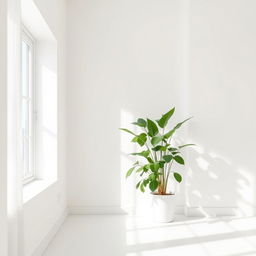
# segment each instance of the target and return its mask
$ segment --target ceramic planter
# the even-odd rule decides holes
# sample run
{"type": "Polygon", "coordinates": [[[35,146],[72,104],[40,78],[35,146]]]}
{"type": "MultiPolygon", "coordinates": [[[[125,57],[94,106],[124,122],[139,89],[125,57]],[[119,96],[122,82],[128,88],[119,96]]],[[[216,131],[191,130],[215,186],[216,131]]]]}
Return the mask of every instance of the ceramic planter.
{"type": "Polygon", "coordinates": [[[164,195],[152,194],[152,200],[153,216],[153,220],[157,222],[170,222],[174,220],[175,202],[175,195],[173,194],[164,195]]]}

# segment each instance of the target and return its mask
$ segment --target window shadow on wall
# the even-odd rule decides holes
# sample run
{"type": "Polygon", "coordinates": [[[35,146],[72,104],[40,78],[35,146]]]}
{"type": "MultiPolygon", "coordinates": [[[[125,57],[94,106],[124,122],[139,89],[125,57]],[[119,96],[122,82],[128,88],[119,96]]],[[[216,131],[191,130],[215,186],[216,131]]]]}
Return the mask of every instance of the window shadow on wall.
{"type": "Polygon", "coordinates": [[[239,167],[239,162],[230,160],[215,153],[206,150],[201,147],[189,149],[188,171],[186,181],[186,192],[188,208],[188,214],[195,214],[200,213],[204,215],[214,216],[216,212],[221,215],[225,215],[229,214],[246,216],[254,214],[254,207],[253,203],[254,199],[254,180],[250,173],[245,169],[247,168],[239,167]]]}

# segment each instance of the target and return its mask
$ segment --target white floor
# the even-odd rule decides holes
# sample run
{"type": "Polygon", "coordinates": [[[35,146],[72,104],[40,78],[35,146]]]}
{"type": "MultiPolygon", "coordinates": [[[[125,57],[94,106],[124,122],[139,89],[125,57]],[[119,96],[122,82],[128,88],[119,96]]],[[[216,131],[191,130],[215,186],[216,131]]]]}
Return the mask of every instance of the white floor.
{"type": "Polygon", "coordinates": [[[85,216],[69,216],[61,229],[43,256],[183,256],[219,255],[234,256],[247,256],[256,255],[256,218],[233,218],[229,217],[214,219],[177,217],[175,222],[167,224],[158,224],[142,218],[134,218],[126,216],[113,216],[109,215],[85,216]]]}

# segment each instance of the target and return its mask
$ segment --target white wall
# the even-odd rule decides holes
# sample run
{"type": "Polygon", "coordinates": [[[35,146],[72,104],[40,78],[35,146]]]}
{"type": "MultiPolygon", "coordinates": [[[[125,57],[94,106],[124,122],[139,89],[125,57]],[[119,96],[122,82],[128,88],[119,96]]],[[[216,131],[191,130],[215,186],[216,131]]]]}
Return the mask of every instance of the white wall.
{"type": "Polygon", "coordinates": [[[94,1],[84,0],[73,0],[68,2],[67,12],[68,22],[67,48],[68,52],[68,89],[67,96],[68,132],[68,198],[70,206],[86,206],[90,207],[105,206],[120,206],[122,197],[126,197],[125,203],[134,204],[134,191],[130,190],[131,195],[125,195],[125,189],[121,191],[121,183],[124,184],[124,172],[129,168],[130,160],[124,155],[132,150],[121,138],[119,127],[128,125],[137,117],[148,115],[155,119],[173,106],[177,106],[176,120],[181,120],[185,115],[181,97],[182,87],[182,68],[183,64],[182,47],[182,24],[181,1],[153,0],[135,0],[127,1],[113,0],[109,1],[99,0],[94,1]]]}
{"type": "Polygon", "coordinates": [[[7,5],[6,1],[1,1],[0,4],[0,57],[1,55],[0,62],[0,225],[1,229],[0,236],[0,255],[7,256],[7,67],[7,9],[7,5]]]}
{"type": "Polygon", "coordinates": [[[37,134],[36,138],[37,156],[36,165],[37,163],[37,178],[46,179],[49,181],[56,181],[57,177],[57,139],[58,135],[57,126],[58,128],[57,119],[57,94],[58,90],[57,81],[57,43],[55,40],[51,41],[37,41],[36,48],[36,66],[37,90],[36,94],[37,104],[37,129],[36,127],[37,134]]]}
{"type": "Polygon", "coordinates": [[[128,137],[121,137],[117,129],[120,125],[125,126],[137,116],[151,115],[156,118],[164,111],[174,105],[179,109],[178,118],[191,115],[195,117],[189,128],[189,139],[200,146],[190,151],[187,172],[187,181],[180,190],[178,203],[186,205],[188,210],[211,211],[226,213],[232,213],[236,210],[244,215],[253,214],[256,200],[255,195],[254,133],[256,124],[255,117],[255,97],[256,35],[254,27],[256,20],[254,13],[256,1],[224,0],[143,1],[105,1],[101,0],[91,1],[74,0],[68,2],[68,97],[67,101],[68,129],[68,198],[70,206],[119,206],[124,194],[126,203],[133,205],[136,197],[133,191],[127,196],[127,184],[135,182],[120,180],[120,169],[126,170],[131,161],[123,154],[131,151],[131,146],[127,146],[128,137]]]}
{"type": "Polygon", "coordinates": [[[225,207],[238,208],[242,214],[252,214],[256,205],[256,196],[255,181],[256,177],[254,155],[255,157],[255,142],[256,118],[255,114],[256,104],[256,78],[255,74],[256,66],[256,32],[255,28],[256,18],[255,14],[256,2],[252,0],[245,1],[239,0],[197,0],[191,2],[190,17],[190,100],[190,111],[196,117],[190,128],[190,138],[202,147],[191,153],[191,170],[189,176],[187,188],[188,206],[219,207],[225,207]]]}
{"type": "Polygon", "coordinates": [[[35,197],[24,204],[24,232],[25,254],[26,256],[30,256],[38,247],[41,242],[45,242],[43,239],[49,234],[56,224],[66,211],[65,160],[65,90],[66,73],[65,66],[65,1],[63,0],[54,1],[48,0],[36,0],[34,1],[48,25],[52,31],[57,41],[58,53],[58,60],[57,58],[58,66],[57,70],[58,88],[58,138],[58,166],[57,181],[50,186],[35,197]]]}

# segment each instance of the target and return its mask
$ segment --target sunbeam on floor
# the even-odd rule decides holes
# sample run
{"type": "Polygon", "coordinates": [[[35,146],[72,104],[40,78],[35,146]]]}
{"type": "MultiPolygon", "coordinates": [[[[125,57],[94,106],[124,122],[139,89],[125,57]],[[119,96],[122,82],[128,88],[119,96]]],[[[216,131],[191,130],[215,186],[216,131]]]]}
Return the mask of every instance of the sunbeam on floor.
{"type": "Polygon", "coordinates": [[[167,256],[171,255],[180,256],[186,255],[229,256],[249,256],[256,255],[256,218],[235,218],[227,217],[210,219],[208,218],[186,218],[182,216],[177,216],[175,222],[166,224],[153,223],[146,219],[127,216],[114,216],[110,215],[84,216],[74,215],[68,217],[66,221],[43,256],[83,256],[87,255],[94,256],[167,256]]]}

